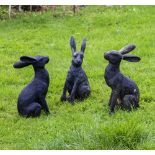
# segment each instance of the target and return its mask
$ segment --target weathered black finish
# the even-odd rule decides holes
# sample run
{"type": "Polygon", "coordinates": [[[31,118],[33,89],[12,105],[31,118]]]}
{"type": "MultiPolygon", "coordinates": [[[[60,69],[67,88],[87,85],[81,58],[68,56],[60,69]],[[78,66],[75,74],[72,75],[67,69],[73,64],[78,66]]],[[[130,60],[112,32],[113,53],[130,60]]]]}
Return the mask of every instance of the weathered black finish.
{"type": "Polygon", "coordinates": [[[49,61],[49,58],[46,56],[37,56],[33,57],[23,56],[21,58],[20,56],[20,61],[16,62],[13,66],[15,67],[13,68],[22,68],[29,65],[32,65],[34,69],[35,73],[35,75],[33,79],[21,92],[18,98],[18,102],[17,106],[19,114],[26,117],[31,117],[29,116],[35,117],[39,116],[41,112],[41,109],[45,109],[44,110],[46,114],[50,114],[49,109],[45,99],[48,90],[49,82],[49,76],[48,72],[45,68],[45,63],[46,65],[49,61]]]}
{"type": "Polygon", "coordinates": [[[140,57],[131,55],[126,55],[126,54],[135,49],[136,46],[134,45],[129,45],[118,51],[111,51],[107,52],[104,54],[104,58],[109,61],[109,63],[105,70],[105,74],[104,77],[107,84],[112,89],[111,96],[109,102],[110,110],[110,114],[114,112],[115,105],[116,105],[119,101],[123,109],[125,109],[129,111],[131,111],[131,107],[135,108],[139,107],[139,97],[140,95],[139,90],[135,82],[130,79],[122,74],[120,71],[120,64],[121,60],[125,60],[131,62],[137,62],[141,60],[140,57]]]}
{"type": "Polygon", "coordinates": [[[69,102],[74,102],[74,99],[79,99],[81,100],[89,96],[90,92],[90,88],[89,84],[88,79],[85,72],[82,68],[82,64],[84,55],[84,53],[86,46],[86,40],[84,37],[81,47],[81,51],[79,52],[76,51],[76,43],[74,37],[71,37],[70,42],[70,44],[72,52],[72,63],[65,82],[62,96],[61,97],[61,101],[66,101],[68,99],[69,102]],[[66,96],[67,90],[70,96],[67,98],[66,96]]]}

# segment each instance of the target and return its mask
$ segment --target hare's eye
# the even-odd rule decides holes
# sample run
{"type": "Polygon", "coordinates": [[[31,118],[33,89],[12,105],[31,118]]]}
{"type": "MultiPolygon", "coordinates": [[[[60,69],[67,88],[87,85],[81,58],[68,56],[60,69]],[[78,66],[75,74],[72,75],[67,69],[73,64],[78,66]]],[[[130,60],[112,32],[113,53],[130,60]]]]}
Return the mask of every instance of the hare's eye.
{"type": "Polygon", "coordinates": [[[74,58],[78,57],[77,56],[77,54],[74,54],[74,58]]]}
{"type": "Polygon", "coordinates": [[[80,58],[83,58],[83,55],[80,55],[80,58]]]}
{"type": "Polygon", "coordinates": [[[42,60],[43,62],[43,58],[42,57],[39,61],[41,62],[42,60]]]}

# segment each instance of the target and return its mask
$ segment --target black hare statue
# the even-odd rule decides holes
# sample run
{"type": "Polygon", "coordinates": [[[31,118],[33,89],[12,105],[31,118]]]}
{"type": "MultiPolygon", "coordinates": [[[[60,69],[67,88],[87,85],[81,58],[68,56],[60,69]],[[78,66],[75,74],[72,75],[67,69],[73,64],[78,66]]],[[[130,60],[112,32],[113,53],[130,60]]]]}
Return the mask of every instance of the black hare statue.
{"type": "Polygon", "coordinates": [[[72,36],[70,40],[70,44],[72,52],[72,63],[68,72],[68,74],[64,85],[63,92],[61,97],[61,101],[65,101],[67,100],[72,103],[73,103],[75,99],[83,100],[85,98],[89,96],[90,92],[90,88],[89,84],[88,79],[85,72],[82,68],[82,64],[84,55],[84,53],[86,46],[86,40],[84,37],[81,47],[81,51],[79,52],[76,51],[76,43],[74,37],[72,36]],[[68,97],[66,97],[66,94],[67,90],[70,96],[68,97]]]}
{"type": "Polygon", "coordinates": [[[25,117],[36,117],[40,115],[41,111],[41,109],[44,109],[45,113],[48,114],[50,113],[49,110],[48,106],[45,99],[48,90],[49,82],[49,76],[48,72],[45,68],[45,63],[46,65],[49,61],[49,58],[46,56],[38,56],[32,57],[26,56],[22,56],[21,58],[20,56],[20,61],[16,62],[13,66],[15,67],[13,68],[21,68],[25,67],[29,65],[32,65],[34,69],[35,73],[35,75],[33,79],[21,92],[18,98],[18,102],[17,106],[19,114],[25,117]]]}
{"type": "Polygon", "coordinates": [[[133,50],[134,50],[136,46],[131,44],[131,45],[126,46],[120,50],[118,51],[113,50],[105,53],[104,56],[105,59],[109,61],[109,63],[105,70],[105,72],[104,77],[107,84],[112,89],[111,96],[109,102],[110,110],[110,114],[114,113],[114,109],[116,104],[120,103],[121,107],[126,110],[131,112],[131,108],[138,108],[139,106],[139,97],[140,95],[139,90],[135,82],[130,79],[122,74],[120,71],[120,64],[121,60],[125,60],[131,62],[137,62],[141,60],[140,57],[126,54],[128,53],[133,50]]]}

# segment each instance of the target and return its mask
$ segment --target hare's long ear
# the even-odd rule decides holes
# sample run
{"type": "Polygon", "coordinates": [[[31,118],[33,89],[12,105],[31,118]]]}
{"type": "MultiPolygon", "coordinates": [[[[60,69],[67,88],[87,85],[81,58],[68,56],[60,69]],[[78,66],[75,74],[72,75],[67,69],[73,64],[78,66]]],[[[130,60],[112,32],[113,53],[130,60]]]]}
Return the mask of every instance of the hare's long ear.
{"type": "Polygon", "coordinates": [[[31,64],[29,64],[21,61],[16,61],[18,62],[14,63],[13,67],[16,68],[22,68],[27,66],[31,64]]]}
{"type": "Polygon", "coordinates": [[[32,64],[38,61],[35,59],[36,58],[26,56],[22,56],[21,58],[20,56],[20,61],[18,61],[15,63],[14,63],[13,67],[16,68],[22,68],[32,64]]]}
{"type": "Polygon", "coordinates": [[[72,52],[73,55],[75,51],[76,53],[76,43],[74,38],[73,35],[70,39],[70,44],[72,52]]]}
{"type": "Polygon", "coordinates": [[[131,62],[138,62],[142,59],[140,57],[131,55],[125,55],[123,56],[123,60],[125,60],[131,62]]]}
{"type": "Polygon", "coordinates": [[[86,47],[86,38],[84,38],[82,42],[81,48],[81,52],[85,53],[84,52],[86,47]]]}
{"type": "Polygon", "coordinates": [[[20,59],[21,61],[32,64],[38,61],[33,57],[27,56],[21,56],[20,59]]]}
{"type": "Polygon", "coordinates": [[[136,48],[137,47],[133,44],[129,44],[131,45],[128,45],[124,47],[120,50],[119,51],[122,55],[126,54],[130,52],[136,48]]]}

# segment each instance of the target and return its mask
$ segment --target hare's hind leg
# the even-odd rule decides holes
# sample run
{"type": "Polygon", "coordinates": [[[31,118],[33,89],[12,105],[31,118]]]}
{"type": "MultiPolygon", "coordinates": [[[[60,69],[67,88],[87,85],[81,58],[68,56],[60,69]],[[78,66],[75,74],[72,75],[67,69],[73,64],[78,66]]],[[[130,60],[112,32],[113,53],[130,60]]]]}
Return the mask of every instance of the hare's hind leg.
{"type": "Polygon", "coordinates": [[[26,117],[32,117],[30,116],[35,117],[36,117],[40,116],[41,110],[42,108],[40,104],[38,103],[34,103],[36,102],[32,103],[25,109],[26,113],[26,117]]]}
{"type": "Polygon", "coordinates": [[[131,111],[131,107],[136,108],[140,106],[138,104],[136,98],[134,95],[125,95],[123,99],[122,104],[123,108],[128,111],[131,111]]]}
{"type": "Polygon", "coordinates": [[[90,87],[86,85],[83,85],[79,87],[77,93],[77,97],[82,100],[82,99],[87,98],[90,94],[90,87]]]}

